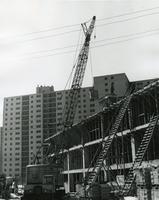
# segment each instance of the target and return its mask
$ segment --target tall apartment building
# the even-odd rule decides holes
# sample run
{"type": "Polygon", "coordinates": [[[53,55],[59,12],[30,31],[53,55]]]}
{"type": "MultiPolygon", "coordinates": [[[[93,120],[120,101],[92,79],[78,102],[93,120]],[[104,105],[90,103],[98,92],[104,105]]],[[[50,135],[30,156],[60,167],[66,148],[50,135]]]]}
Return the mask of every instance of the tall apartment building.
{"type": "MultiPolygon", "coordinates": [[[[62,126],[62,121],[64,109],[66,103],[68,98],[69,90],[58,91],[54,91],[53,86],[37,86],[35,94],[11,97],[4,98],[3,125],[3,130],[2,151],[3,155],[2,162],[2,171],[8,176],[14,176],[18,177],[23,182],[25,179],[25,167],[33,162],[36,153],[39,149],[44,139],[45,139],[52,135],[61,130],[62,126]]],[[[97,77],[94,78],[94,83],[93,87],[86,87],[81,89],[79,96],[78,104],[75,116],[74,123],[80,122],[82,120],[90,116],[99,111],[99,105],[98,100],[104,96],[110,95],[120,97],[124,96],[129,86],[129,82],[127,76],[123,73],[121,74],[116,74],[97,77]]],[[[39,159],[41,159],[43,155],[42,148],[39,152],[39,159]]]]}
{"type": "Polygon", "coordinates": [[[3,129],[3,143],[2,147],[3,153],[3,162],[2,166],[3,172],[7,174],[7,176],[17,176],[20,180],[24,181],[25,174],[26,168],[25,170],[26,165],[32,162],[34,158],[35,153],[41,145],[43,136],[42,123],[42,95],[40,94],[32,94],[34,95],[29,95],[13,97],[5,98],[4,101],[3,129]]]}

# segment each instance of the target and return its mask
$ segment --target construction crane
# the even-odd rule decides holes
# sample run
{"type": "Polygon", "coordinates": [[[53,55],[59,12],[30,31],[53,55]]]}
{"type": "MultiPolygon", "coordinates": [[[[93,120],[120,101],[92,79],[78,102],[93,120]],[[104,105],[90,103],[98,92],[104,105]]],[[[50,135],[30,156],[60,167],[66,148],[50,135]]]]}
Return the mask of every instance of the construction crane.
{"type": "Polygon", "coordinates": [[[67,105],[68,105],[68,109],[65,110],[63,121],[63,131],[67,130],[67,129],[73,125],[74,117],[76,112],[76,108],[78,103],[78,96],[80,92],[80,88],[81,88],[85,72],[87,62],[88,58],[89,48],[91,36],[92,33],[94,28],[96,17],[94,16],[90,24],[89,28],[87,28],[86,23],[82,24],[82,26],[85,36],[85,40],[82,48],[79,54],[76,66],[75,67],[75,72],[72,83],[71,88],[69,91],[69,93],[67,105]]]}
{"type": "MultiPolygon", "coordinates": [[[[38,186],[38,190],[44,191],[48,191],[48,193],[43,193],[43,191],[40,195],[41,197],[40,199],[44,199],[43,198],[43,194],[45,197],[45,199],[49,200],[53,199],[50,197],[56,193],[55,188],[55,183],[49,184],[43,184],[44,180],[48,177],[53,178],[53,175],[51,174],[47,168],[52,166],[54,168],[50,171],[56,171],[55,175],[56,174],[58,174],[59,167],[56,167],[60,164],[56,162],[54,163],[53,163],[51,158],[51,162],[47,162],[47,164],[40,164],[39,161],[38,157],[38,153],[40,153],[41,147],[45,146],[44,144],[50,144],[46,154],[43,159],[47,158],[47,161],[50,161],[50,154],[54,153],[56,158],[60,154],[58,154],[60,150],[63,150],[63,147],[64,139],[57,144],[54,143],[53,138],[54,136],[47,138],[40,148],[35,156],[34,163],[32,163],[36,165],[33,165],[27,166],[28,173],[27,174],[27,180],[29,180],[30,174],[34,174],[34,172],[38,172],[41,179],[39,180],[39,184],[33,184],[27,183],[24,190],[24,195],[22,199],[38,199],[40,198],[39,197],[35,191],[38,186]],[[54,148],[54,147],[54,146],[58,148],[54,148]],[[51,185],[51,189],[49,188],[51,185]],[[29,191],[31,190],[32,192],[29,191]]],[[[78,57],[76,65],[74,66],[75,70],[75,71],[71,87],[69,91],[68,99],[67,104],[67,108],[66,110],[66,105],[65,107],[63,121],[63,126],[62,133],[65,133],[73,124],[75,114],[77,105],[78,103],[78,96],[80,92],[80,88],[81,88],[88,59],[89,48],[91,36],[93,31],[96,19],[95,15],[92,19],[88,29],[86,23],[82,24],[82,26],[85,36],[85,40],[78,57]]],[[[37,182],[37,178],[36,175],[33,179],[32,177],[32,182],[37,182]]]]}
{"type": "MultiPolygon", "coordinates": [[[[78,96],[80,93],[80,89],[82,85],[83,80],[88,59],[89,49],[91,37],[95,24],[96,18],[94,15],[89,26],[88,28],[86,24],[86,23],[81,24],[82,26],[85,37],[85,40],[83,45],[78,56],[77,63],[76,61],[75,67],[74,65],[75,71],[74,76],[72,82],[71,87],[69,91],[67,103],[67,107],[65,104],[64,114],[63,117],[63,121],[62,126],[63,124],[62,131],[62,132],[66,132],[73,124],[74,119],[78,102],[78,96]]],[[[54,142],[52,141],[55,136],[56,135],[54,135],[44,140],[47,142],[52,142],[50,143],[54,142]]],[[[60,147],[62,147],[61,142],[60,140],[60,147]]]]}
{"type": "MultiPolygon", "coordinates": [[[[65,105],[64,113],[63,117],[62,128],[62,132],[66,132],[68,128],[69,128],[73,125],[74,117],[76,112],[76,108],[78,103],[78,96],[80,92],[80,88],[81,88],[84,76],[87,63],[88,59],[89,49],[91,37],[92,33],[94,29],[96,18],[94,15],[89,26],[88,28],[86,24],[86,23],[81,24],[85,36],[85,40],[83,45],[78,56],[77,62],[76,63],[73,67],[75,70],[74,76],[72,82],[71,88],[70,88],[68,96],[67,105],[65,105]]],[[[34,157],[34,162],[32,163],[39,163],[38,154],[40,154],[40,151],[42,147],[46,146],[45,144],[47,143],[48,146],[47,147],[48,149],[43,157],[43,161],[48,159],[48,155],[54,151],[54,153],[56,153],[61,149],[63,148],[63,142],[65,141],[59,141],[59,144],[54,144],[53,138],[58,134],[58,133],[46,139],[44,143],[42,144],[37,153],[34,157]],[[48,145],[49,142],[50,145],[48,145]]]]}

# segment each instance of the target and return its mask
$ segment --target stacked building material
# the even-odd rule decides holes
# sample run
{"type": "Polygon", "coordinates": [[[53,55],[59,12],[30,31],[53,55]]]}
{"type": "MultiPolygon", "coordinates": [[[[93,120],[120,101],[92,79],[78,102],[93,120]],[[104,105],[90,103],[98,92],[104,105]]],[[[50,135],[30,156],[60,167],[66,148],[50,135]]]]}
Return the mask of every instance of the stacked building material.
{"type": "Polygon", "coordinates": [[[151,176],[150,171],[151,173],[151,168],[147,167],[145,168],[139,168],[135,170],[136,178],[137,194],[138,199],[141,200],[151,200],[151,176]]]}
{"type": "Polygon", "coordinates": [[[143,168],[139,168],[135,170],[136,177],[137,193],[137,197],[138,195],[139,200],[159,200],[159,166],[151,165],[150,165],[143,168]]]}
{"type": "Polygon", "coordinates": [[[152,170],[150,174],[151,174],[151,181],[152,187],[151,194],[152,200],[158,200],[159,198],[159,167],[155,167],[157,168],[152,168],[152,170]]]}

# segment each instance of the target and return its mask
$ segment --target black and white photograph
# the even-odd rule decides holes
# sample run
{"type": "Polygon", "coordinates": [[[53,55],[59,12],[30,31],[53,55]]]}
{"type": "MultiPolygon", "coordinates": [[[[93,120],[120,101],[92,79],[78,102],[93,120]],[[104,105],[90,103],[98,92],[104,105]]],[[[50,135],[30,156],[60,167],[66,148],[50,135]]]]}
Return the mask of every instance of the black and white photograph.
{"type": "Polygon", "coordinates": [[[159,200],[159,2],[155,0],[13,0],[0,0],[0,132],[0,200],[146,200],[159,200]]]}

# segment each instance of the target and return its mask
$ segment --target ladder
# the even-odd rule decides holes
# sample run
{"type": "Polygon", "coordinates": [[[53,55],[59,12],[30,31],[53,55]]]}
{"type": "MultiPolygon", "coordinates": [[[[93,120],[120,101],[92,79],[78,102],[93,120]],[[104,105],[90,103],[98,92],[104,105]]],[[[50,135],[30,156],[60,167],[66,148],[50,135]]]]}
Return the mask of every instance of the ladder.
{"type": "Polygon", "coordinates": [[[103,139],[103,145],[102,149],[99,154],[94,165],[93,170],[92,171],[90,167],[87,172],[87,176],[86,176],[84,181],[85,187],[85,191],[88,191],[92,185],[96,180],[99,173],[102,167],[103,162],[107,155],[114,138],[117,132],[122,120],[124,116],[128,106],[131,100],[132,96],[131,94],[130,96],[126,97],[121,107],[115,120],[115,122],[112,126],[112,127],[109,132],[109,135],[103,139]]]}
{"type": "Polygon", "coordinates": [[[135,180],[134,169],[140,166],[144,157],[144,155],[148,147],[154,131],[156,125],[158,120],[158,116],[152,116],[150,119],[149,125],[146,130],[141,143],[137,151],[137,153],[134,161],[131,168],[130,168],[122,191],[122,195],[125,196],[129,195],[129,194],[131,190],[132,185],[135,180]]]}

